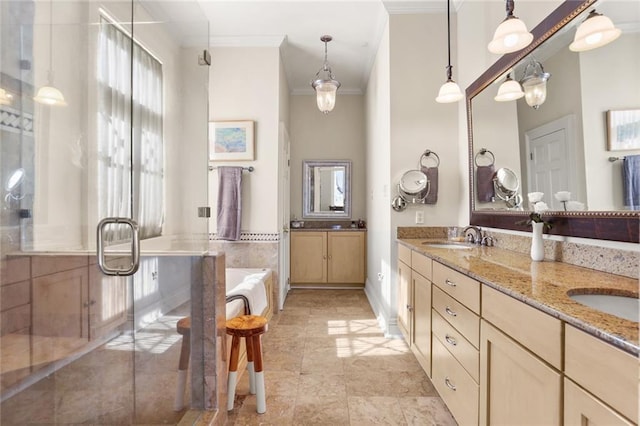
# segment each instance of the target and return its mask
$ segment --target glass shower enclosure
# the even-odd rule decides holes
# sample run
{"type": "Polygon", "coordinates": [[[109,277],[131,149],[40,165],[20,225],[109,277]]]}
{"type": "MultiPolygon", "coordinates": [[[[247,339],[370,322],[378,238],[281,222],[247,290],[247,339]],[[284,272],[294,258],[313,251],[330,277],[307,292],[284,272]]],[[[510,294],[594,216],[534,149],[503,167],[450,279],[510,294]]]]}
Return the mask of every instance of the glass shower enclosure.
{"type": "Polygon", "coordinates": [[[198,216],[198,207],[207,206],[209,27],[197,1],[4,0],[0,2],[0,180],[2,187],[0,218],[0,424],[177,424],[189,408],[207,408],[194,386],[179,387],[177,370],[184,330],[179,334],[176,321],[192,315],[191,302],[203,286],[201,265],[208,247],[208,220],[198,216]]]}

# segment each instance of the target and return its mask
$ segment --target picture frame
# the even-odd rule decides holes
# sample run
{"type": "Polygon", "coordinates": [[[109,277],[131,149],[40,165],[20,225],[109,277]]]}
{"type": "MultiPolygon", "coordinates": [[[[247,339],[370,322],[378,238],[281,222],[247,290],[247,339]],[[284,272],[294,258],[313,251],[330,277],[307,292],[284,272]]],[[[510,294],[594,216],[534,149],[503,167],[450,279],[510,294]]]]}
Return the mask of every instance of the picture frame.
{"type": "Polygon", "coordinates": [[[241,161],[254,160],[254,121],[218,121],[209,123],[209,161],[241,161]]]}
{"type": "Polygon", "coordinates": [[[606,112],[607,130],[607,151],[640,150],[640,109],[633,109],[631,110],[609,110],[606,112]]]}

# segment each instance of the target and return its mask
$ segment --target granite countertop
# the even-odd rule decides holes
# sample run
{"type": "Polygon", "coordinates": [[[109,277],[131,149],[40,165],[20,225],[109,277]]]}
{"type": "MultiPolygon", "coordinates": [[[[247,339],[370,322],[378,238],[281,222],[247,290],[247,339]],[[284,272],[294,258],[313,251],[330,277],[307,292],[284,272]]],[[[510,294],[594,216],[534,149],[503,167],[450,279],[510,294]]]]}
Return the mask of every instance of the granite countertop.
{"type": "Polygon", "coordinates": [[[292,231],[362,231],[366,231],[366,223],[363,221],[362,227],[358,227],[358,224],[355,220],[352,225],[352,221],[312,221],[306,220],[308,221],[292,221],[290,229],[292,231]],[[294,222],[302,223],[302,227],[295,227],[294,222]]]}
{"type": "Polygon", "coordinates": [[[640,354],[638,323],[599,311],[574,301],[569,296],[567,292],[638,296],[638,280],[559,262],[548,261],[538,262],[532,261],[529,256],[516,252],[493,247],[477,246],[467,249],[451,249],[429,246],[422,244],[437,241],[429,239],[398,239],[398,242],[439,262],[509,295],[610,343],[636,356],[640,354]]]}

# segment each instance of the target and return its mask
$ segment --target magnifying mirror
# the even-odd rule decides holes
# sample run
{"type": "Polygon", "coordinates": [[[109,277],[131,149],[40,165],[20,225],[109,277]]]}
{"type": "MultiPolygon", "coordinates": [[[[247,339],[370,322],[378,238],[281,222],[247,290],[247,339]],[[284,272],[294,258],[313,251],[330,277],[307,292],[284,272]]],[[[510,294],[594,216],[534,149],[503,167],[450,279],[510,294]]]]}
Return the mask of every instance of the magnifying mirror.
{"type": "Polygon", "coordinates": [[[508,168],[499,168],[496,172],[493,179],[496,196],[507,203],[508,208],[519,207],[522,202],[522,197],[517,192],[519,188],[519,179],[515,172],[508,168]]]}
{"type": "Polygon", "coordinates": [[[25,170],[22,168],[18,168],[10,175],[6,182],[5,186],[5,190],[10,192],[18,188],[24,179],[25,174],[25,170]]]}

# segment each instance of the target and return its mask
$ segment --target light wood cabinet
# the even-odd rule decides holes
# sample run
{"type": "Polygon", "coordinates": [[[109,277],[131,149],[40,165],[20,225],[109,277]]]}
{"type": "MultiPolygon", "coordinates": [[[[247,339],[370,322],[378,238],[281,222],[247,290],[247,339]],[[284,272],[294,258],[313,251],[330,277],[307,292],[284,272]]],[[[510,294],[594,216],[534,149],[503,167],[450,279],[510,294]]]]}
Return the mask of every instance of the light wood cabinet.
{"type": "Polygon", "coordinates": [[[364,285],[366,268],[366,233],[362,231],[293,231],[291,235],[291,243],[290,276],[292,284],[332,284],[336,285],[347,284],[351,285],[355,284],[364,285]]]}
{"type": "Polygon", "coordinates": [[[431,303],[432,299],[431,287],[431,283],[428,279],[413,271],[412,275],[413,297],[413,342],[412,349],[417,359],[429,377],[431,377],[431,303]]]}
{"type": "Polygon", "coordinates": [[[628,418],[637,421],[639,404],[638,379],[639,364],[637,358],[567,324],[565,328],[565,375],[604,403],[628,418]]]}
{"type": "Polygon", "coordinates": [[[413,339],[413,295],[411,282],[412,278],[412,272],[410,267],[403,262],[399,261],[397,268],[398,302],[398,326],[406,341],[410,346],[413,339]]]}
{"type": "Polygon", "coordinates": [[[126,290],[128,277],[118,276],[108,276],[103,274],[95,264],[90,266],[89,285],[89,298],[88,302],[89,314],[89,336],[91,340],[97,339],[108,335],[115,329],[126,321],[127,315],[126,290]]]}
{"type": "Polygon", "coordinates": [[[480,370],[480,400],[479,425],[560,425],[562,421],[562,411],[561,374],[506,335],[482,319],[481,326],[480,370]]]}
{"type": "Polygon", "coordinates": [[[565,377],[564,384],[564,426],[573,426],[603,425],[612,426],[631,426],[635,424],[630,422],[608,406],[581,388],[570,380],[565,377]]]}

